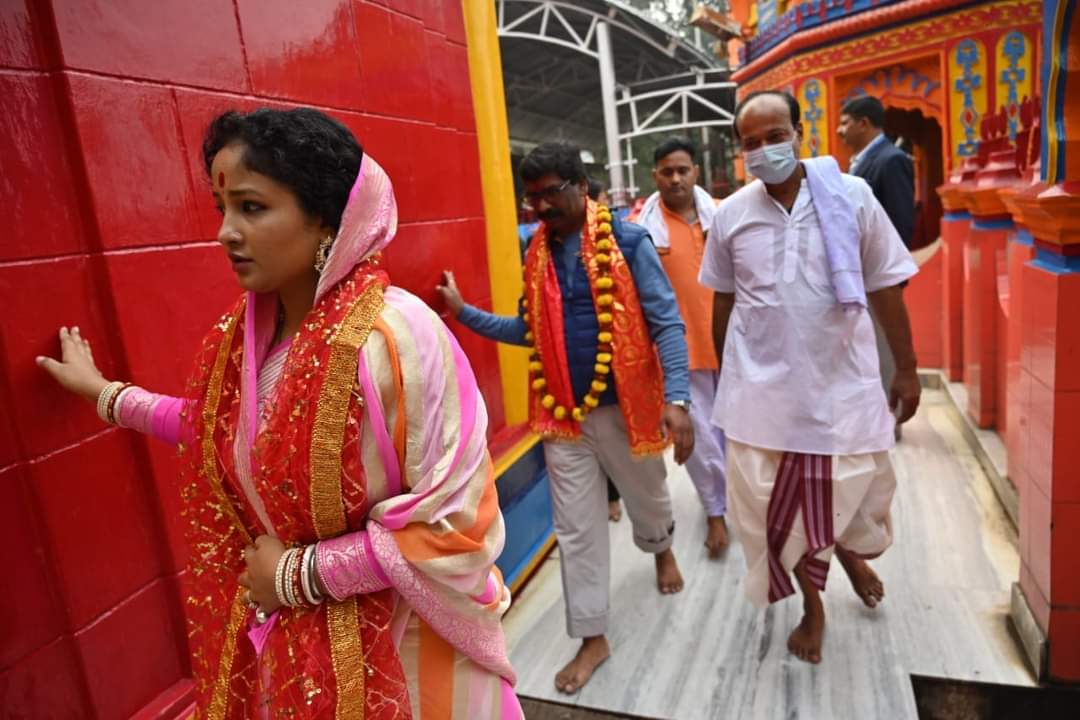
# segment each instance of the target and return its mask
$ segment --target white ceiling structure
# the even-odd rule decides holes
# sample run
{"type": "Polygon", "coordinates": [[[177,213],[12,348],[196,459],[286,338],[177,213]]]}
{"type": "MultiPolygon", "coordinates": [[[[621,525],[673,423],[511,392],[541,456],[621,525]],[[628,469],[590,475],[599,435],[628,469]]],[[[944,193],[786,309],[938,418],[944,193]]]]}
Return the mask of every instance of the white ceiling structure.
{"type": "Polygon", "coordinates": [[[730,126],[735,88],[713,54],[646,18],[636,10],[616,0],[495,0],[511,141],[516,151],[523,151],[547,140],[563,140],[616,160],[619,166],[611,168],[611,189],[624,188],[621,162],[629,139],[647,134],[684,132],[690,128],[730,126]]]}

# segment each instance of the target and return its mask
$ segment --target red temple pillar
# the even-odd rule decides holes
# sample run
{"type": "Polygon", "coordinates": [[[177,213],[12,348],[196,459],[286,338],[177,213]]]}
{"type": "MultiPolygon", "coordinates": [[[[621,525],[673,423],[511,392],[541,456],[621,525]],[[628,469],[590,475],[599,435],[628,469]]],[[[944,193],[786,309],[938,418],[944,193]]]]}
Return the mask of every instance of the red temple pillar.
{"type": "Polygon", "coordinates": [[[1004,392],[1005,318],[1001,295],[1007,270],[1006,259],[1007,237],[1013,229],[1012,218],[998,193],[1000,189],[1015,185],[1020,178],[1015,159],[1015,149],[1005,149],[991,154],[987,165],[975,173],[974,181],[965,194],[972,220],[963,248],[963,334],[964,381],[968,392],[968,415],[981,427],[995,427],[1004,431],[1005,421],[1004,392]]]}
{"type": "Polygon", "coordinates": [[[1080,553],[1080,419],[1080,11],[1077,0],[1044,0],[1041,166],[1043,184],[1030,187],[1014,196],[1020,221],[1033,237],[1035,258],[1023,267],[1023,324],[1021,344],[1021,385],[1030,385],[1029,417],[1026,434],[1021,492],[1021,567],[1020,592],[1014,592],[1012,615],[1026,649],[1042,677],[1064,682],[1080,682],[1080,574],[1077,570],[1080,553]]]}
{"type": "Polygon", "coordinates": [[[1037,180],[1038,166],[1028,171],[1023,184],[1003,188],[997,192],[1013,217],[1014,225],[1007,238],[1007,296],[1005,338],[1005,404],[1008,421],[1004,434],[1008,461],[1008,474],[1021,496],[1025,493],[1022,485],[1027,476],[1026,469],[1027,440],[1030,421],[1030,381],[1023,371],[1023,337],[1025,309],[1024,282],[1025,267],[1035,256],[1034,239],[1029,229],[1023,223],[1021,211],[1015,197],[1038,183],[1036,194],[1046,187],[1037,180]]]}
{"type": "Polygon", "coordinates": [[[941,225],[942,249],[943,367],[949,381],[962,381],[964,368],[963,347],[963,251],[970,229],[971,217],[968,211],[965,193],[974,180],[977,165],[972,159],[952,173],[949,181],[937,188],[944,210],[941,225]]]}

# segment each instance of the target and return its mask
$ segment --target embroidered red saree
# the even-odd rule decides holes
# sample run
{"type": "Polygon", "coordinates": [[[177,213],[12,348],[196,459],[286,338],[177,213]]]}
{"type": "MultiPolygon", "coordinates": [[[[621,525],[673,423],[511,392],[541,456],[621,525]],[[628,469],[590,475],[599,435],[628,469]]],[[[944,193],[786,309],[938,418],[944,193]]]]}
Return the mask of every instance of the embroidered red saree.
{"type": "Polygon", "coordinates": [[[185,410],[185,502],[191,560],[187,580],[189,633],[200,718],[521,718],[500,623],[510,597],[493,562],[503,547],[503,528],[486,441],[486,412],[466,357],[438,317],[418,299],[390,285],[376,258],[396,231],[396,207],[388,177],[366,155],[312,309],[288,350],[280,376],[261,413],[256,406],[256,384],[272,332],[276,298],[248,294],[210,331],[196,365],[185,410]],[[242,549],[260,534],[273,534],[290,546],[320,542],[320,573],[325,557],[332,600],[313,609],[282,608],[263,626],[256,626],[236,577],[243,571],[242,549]]]}

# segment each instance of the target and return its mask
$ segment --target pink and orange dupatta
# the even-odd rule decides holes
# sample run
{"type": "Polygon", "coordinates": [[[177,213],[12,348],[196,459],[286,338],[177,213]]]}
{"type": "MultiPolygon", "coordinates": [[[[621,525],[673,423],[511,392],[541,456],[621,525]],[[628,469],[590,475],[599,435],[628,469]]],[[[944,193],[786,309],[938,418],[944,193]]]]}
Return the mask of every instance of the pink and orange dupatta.
{"type": "MultiPolygon", "coordinates": [[[[661,426],[664,403],[662,370],[655,347],[651,339],[630,268],[616,242],[609,251],[614,301],[610,309],[596,305],[597,254],[595,230],[598,205],[589,199],[581,235],[581,258],[589,278],[596,313],[612,312],[610,351],[613,355],[612,367],[617,385],[618,402],[626,424],[633,456],[659,455],[670,443],[661,426]]],[[[535,232],[525,259],[525,294],[531,309],[531,329],[549,387],[543,392],[550,392],[563,407],[575,407],[581,399],[574,397],[567,357],[563,321],[562,295],[548,245],[548,228],[542,222],[535,232]]],[[[581,436],[581,424],[569,417],[559,420],[541,401],[542,392],[535,391],[530,394],[530,429],[546,438],[576,439],[581,436]]]]}

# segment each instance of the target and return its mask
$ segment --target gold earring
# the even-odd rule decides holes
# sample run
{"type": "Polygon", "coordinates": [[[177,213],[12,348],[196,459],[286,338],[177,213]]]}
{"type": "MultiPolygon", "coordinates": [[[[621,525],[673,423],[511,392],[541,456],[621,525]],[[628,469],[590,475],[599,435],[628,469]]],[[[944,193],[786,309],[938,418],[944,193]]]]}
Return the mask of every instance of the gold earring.
{"type": "Polygon", "coordinates": [[[321,275],[324,270],[329,257],[334,240],[333,235],[327,235],[324,239],[320,241],[315,257],[314,267],[317,273],[321,275]]]}

